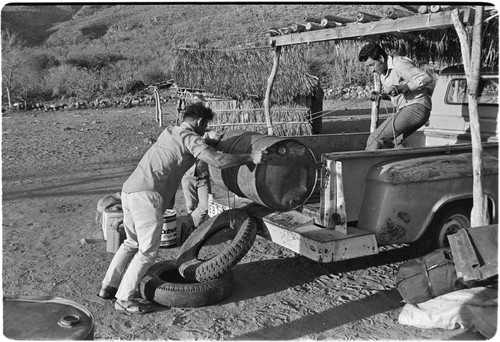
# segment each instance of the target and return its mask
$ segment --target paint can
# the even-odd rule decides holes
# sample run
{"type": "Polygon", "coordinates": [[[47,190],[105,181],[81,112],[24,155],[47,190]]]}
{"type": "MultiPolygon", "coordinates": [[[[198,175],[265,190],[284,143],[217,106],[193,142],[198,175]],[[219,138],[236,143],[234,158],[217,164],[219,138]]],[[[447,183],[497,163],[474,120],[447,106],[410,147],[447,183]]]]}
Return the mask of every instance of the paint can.
{"type": "Polygon", "coordinates": [[[171,209],[167,209],[164,213],[163,217],[164,221],[162,231],[160,247],[175,247],[177,243],[177,215],[176,211],[171,209]]]}

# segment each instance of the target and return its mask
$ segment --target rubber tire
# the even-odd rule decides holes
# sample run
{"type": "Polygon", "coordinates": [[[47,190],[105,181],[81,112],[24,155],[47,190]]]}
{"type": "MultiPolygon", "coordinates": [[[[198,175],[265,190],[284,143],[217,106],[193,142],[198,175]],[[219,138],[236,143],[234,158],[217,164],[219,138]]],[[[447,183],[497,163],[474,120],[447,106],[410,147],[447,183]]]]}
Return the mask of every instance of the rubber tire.
{"type": "Polygon", "coordinates": [[[192,281],[206,282],[217,278],[221,276],[240,261],[252,246],[256,238],[257,232],[257,224],[254,218],[250,217],[246,211],[241,209],[232,209],[223,212],[216,216],[211,218],[200,226],[189,236],[180,249],[177,264],[180,274],[185,278],[192,281]],[[214,257],[208,260],[201,260],[197,259],[200,250],[205,242],[212,236],[218,232],[227,228],[232,228],[236,230],[236,235],[230,244],[214,257]]]}
{"type": "Polygon", "coordinates": [[[449,247],[449,243],[446,237],[447,235],[456,233],[457,229],[470,228],[470,213],[472,209],[472,204],[464,204],[466,203],[445,208],[438,213],[432,221],[427,230],[420,239],[412,244],[412,250],[414,255],[424,255],[437,249],[449,247]],[[453,223],[449,221],[453,219],[453,223]]]}
{"type": "Polygon", "coordinates": [[[164,306],[173,307],[198,307],[212,305],[217,303],[228,297],[232,292],[234,285],[234,278],[232,272],[227,272],[220,278],[207,282],[202,283],[186,281],[178,272],[175,260],[166,260],[152,265],[143,278],[139,285],[140,292],[142,297],[147,300],[164,306]]]}

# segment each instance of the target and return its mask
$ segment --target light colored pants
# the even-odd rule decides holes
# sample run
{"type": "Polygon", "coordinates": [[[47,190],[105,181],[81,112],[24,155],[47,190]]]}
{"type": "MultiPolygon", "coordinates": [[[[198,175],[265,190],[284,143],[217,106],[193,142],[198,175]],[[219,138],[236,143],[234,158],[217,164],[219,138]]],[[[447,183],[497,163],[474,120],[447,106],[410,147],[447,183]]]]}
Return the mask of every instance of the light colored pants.
{"type": "Polygon", "coordinates": [[[393,147],[397,143],[395,138],[399,137],[401,134],[403,139],[405,139],[426,123],[430,115],[430,110],[422,104],[413,104],[403,108],[397,113],[386,119],[375,131],[370,134],[367,141],[366,150],[373,150],[393,147]]]}
{"type": "Polygon", "coordinates": [[[160,246],[163,223],[163,212],[162,210],[163,200],[159,193],[152,191],[143,191],[129,194],[122,192],[123,223],[127,237],[115,254],[111,262],[103,281],[103,286],[111,286],[117,288],[116,298],[124,301],[133,299],[137,287],[147,271],[154,261],[157,256],[160,246]]]}
{"type": "Polygon", "coordinates": [[[194,227],[198,227],[204,220],[207,216],[208,212],[208,196],[211,191],[210,177],[203,178],[199,178],[188,175],[185,175],[182,180],[182,185],[185,201],[187,213],[190,214],[193,221],[194,227]]]}

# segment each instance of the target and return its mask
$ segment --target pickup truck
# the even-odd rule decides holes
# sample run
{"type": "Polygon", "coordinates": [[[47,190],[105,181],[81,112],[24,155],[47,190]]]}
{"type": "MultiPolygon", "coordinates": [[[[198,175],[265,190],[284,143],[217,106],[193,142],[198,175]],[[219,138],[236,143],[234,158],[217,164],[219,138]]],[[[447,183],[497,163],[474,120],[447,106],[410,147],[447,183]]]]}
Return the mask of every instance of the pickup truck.
{"type": "MultiPolygon", "coordinates": [[[[472,207],[473,180],[472,159],[465,74],[461,67],[449,67],[441,71],[432,95],[433,106],[429,122],[405,141],[403,148],[368,151],[364,149],[369,132],[326,134],[290,137],[308,147],[319,162],[320,170],[315,192],[305,203],[294,210],[283,212],[276,212],[262,206],[250,205],[249,200],[244,198],[230,199],[216,199],[210,206],[209,215],[214,216],[230,206],[244,208],[259,222],[259,235],[310,259],[320,262],[333,262],[378,253],[378,246],[394,244],[410,244],[422,253],[448,245],[447,236],[461,228],[470,227],[470,214],[472,207]]],[[[483,148],[483,186],[488,202],[490,224],[498,223],[498,73],[484,72],[481,77],[478,102],[483,148]]]]}

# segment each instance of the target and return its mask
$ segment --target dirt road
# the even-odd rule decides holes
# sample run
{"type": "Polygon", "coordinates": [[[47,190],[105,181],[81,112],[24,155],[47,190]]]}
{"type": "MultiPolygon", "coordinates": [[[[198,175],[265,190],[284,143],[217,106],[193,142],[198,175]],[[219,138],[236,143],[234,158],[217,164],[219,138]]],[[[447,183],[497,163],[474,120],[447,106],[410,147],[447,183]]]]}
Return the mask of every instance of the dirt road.
{"type": "MultiPolygon", "coordinates": [[[[97,300],[95,295],[112,256],[107,250],[100,226],[95,221],[96,202],[102,197],[118,191],[142,155],[161,131],[154,119],[154,107],[76,111],[10,113],[2,117],[2,181],[3,201],[2,216],[3,294],[8,295],[56,296],[73,300],[87,307],[95,317],[95,339],[154,340],[158,339],[187,340],[198,339],[221,340],[286,340],[297,339],[330,340],[408,340],[483,339],[480,335],[462,330],[447,331],[439,329],[423,330],[397,324],[398,315],[403,307],[402,299],[394,286],[394,277],[398,265],[409,256],[404,249],[386,250],[376,256],[329,264],[321,264],[310,261],[259,237],[243,260],[233,268],[235,283],[233,295],[217,305],[198,308],[171,308],[155,305],[153,313],[140,317],[123,315],[114,311],[112,303],[97,300]]],[[[161,249],[159,260],[175,259],[178,248],[161,249]]],[[[177,208],[182,215],[184,201],[178,191],[177,208]]],[[[172,119],[174,113],[172,109],[166,111],[165,120],[172,119]]]]}

